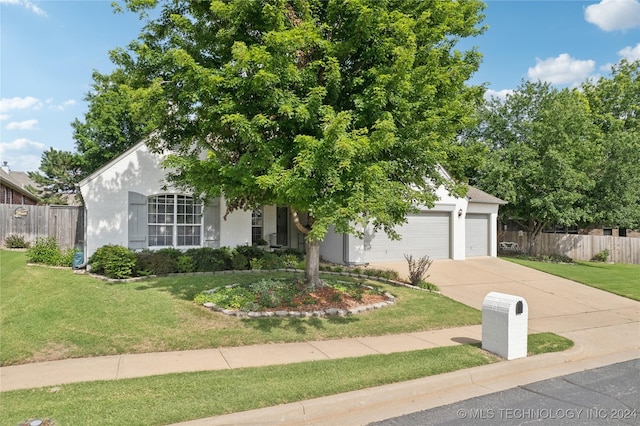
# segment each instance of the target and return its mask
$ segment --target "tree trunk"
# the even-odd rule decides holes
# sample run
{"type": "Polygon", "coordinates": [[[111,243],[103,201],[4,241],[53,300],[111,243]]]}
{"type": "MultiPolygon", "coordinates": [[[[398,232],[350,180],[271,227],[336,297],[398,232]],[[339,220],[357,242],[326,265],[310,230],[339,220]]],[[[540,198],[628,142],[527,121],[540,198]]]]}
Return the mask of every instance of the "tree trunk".
{"type": "Polygon", "coordinates": [[[320,246],[320,241],[312,241],[305,237],[306,257],[305,282],[309,290],[314,290],[322,287],[323,284],[319,276],[320,246]]]}

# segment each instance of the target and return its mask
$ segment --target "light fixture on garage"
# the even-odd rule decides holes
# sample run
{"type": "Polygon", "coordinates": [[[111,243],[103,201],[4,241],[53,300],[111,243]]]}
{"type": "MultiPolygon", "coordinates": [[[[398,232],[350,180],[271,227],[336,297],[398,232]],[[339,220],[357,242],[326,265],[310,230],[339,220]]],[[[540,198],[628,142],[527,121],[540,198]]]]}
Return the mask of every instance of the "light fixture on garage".
{"type": "Polygon", "coordinates": [[[458,213],[458,217],[461,217],[463,213],[463,210],[461,209],[459,209],[458,213]]]}

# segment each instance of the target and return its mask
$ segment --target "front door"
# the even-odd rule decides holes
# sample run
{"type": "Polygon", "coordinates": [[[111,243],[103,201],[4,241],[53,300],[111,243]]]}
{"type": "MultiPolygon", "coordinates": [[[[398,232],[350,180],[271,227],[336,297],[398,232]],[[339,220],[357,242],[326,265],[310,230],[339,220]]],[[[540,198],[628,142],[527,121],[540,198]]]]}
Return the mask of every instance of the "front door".
{"type": "Polygon", "coordinates": [[[287,207],[277,207],[276,237],[276,241],[277,245],[284,246],[289,246],[288,236],[289,212],[287,207]]]}

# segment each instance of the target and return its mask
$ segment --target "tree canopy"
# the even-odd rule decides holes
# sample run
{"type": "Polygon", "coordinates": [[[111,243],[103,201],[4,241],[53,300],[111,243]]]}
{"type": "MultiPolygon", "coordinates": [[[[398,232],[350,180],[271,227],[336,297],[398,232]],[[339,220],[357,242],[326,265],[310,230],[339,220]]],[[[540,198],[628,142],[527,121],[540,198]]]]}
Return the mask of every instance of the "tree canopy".
{"type": "Polygon", "coordinates": [[[74,196],[78,193],[77,184],[84,175],[82,168],[83,160],[78,154],[66,151],[56,150],[52,148],[42,154],[40,168],[40,172],[29,172],[28,175],[34,182],[38,184],[39,188],[30,188],[32,192],[37,193],[46,204],[60,204],[64,205],[68,204],[69,196],[74,196]]]}
{"type": "Polygon", "coordinates": [[[176,153],[167,160],[172,182],[210,198],[224,195],[230,210],[272,205],[288,206],[300,231],[307,235],[307,281],[316,283],[318,246],[331,224],[339,232],[358,232],[358,226],[370,222],[377,228],[393,233],[393,227],[405,221],[406,213],[419,204],[432,205],[436,199],[435,190],[440,183],[462,194],[463,187],[445,179],[438,168],[462,153],[454,138],[469,122],[484,89],[464,85],[480,64],[481,55],[474,49],[461,52],[455,49],[459,39],[480,34],[483,3],[475,0],[446,1],[434,0],[278,0],[174,1],[129,0],[126,7],[138,13],[154,7],[159,14],[127,49],[116,49],[111,57],[125,79],[119,90],[135,98],[139,110],[151,116],[155,128],[148,141],[159,150],[169,149],[176,153]],[[308,214],[308,222],[296,221],[299,212],[308,214]]]}
{"type": "Polygon", "coordinates": [[[630,62],[623,60],[613,67],[611,75],[585,82],[579,89],[557,89],[542,82],[524,82],[504,101],[494,98],[479,109],[480,126],[466,131],[462,143],[478,150],[485,148],[489,153],[484,164],[478,169],[473,178],[478,186],[506,200],[509,204],[501,208],[501,216],[518,221],[522,227],[530,233],[532,243],[541,230],[550,225],[587,226],[602,225],[640,230],[640,61],[630,62]]]}
{"type": "Polygon", "coordinates": [[[532,237],[528,240],[533,243],[540,232],[549,225],[574,225],[580,223],[589,223],[593,217],[590,195],[596,186],[596,180],[602,157],[597,126],[593,122],[588,101],[582,93],[575,89],[555,89],[547,83],[535,82],[523,82],[513,94],[502,101],[495,97],[483,108],[481,125],[473,133],[472,139],[486,145],[490,151],[486,161],[476,177],[479,186],[510,203],[501,208],[501,215],[517,221],[532,237]]]}
{"type": "Polygon", "coordinates": [[[610,226],[635,229],[640,229],[640,60],[633,62],[624,61],[614,66],[610,77],[602,77],[595,81],[584,83],[583,89],[591,108],[594,123],[600,128],[602,139],[602,162],[596,185],[591,194],[594,210],[594,222],[610,226]]]}

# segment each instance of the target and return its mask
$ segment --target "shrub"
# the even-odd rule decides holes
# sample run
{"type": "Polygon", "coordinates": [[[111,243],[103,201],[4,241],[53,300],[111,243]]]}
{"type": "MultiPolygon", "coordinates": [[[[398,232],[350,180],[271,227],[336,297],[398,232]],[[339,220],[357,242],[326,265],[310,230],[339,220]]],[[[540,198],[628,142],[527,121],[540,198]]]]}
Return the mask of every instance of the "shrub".
{"type": "Polygon", "coordinates": [[[136,260],[135,270],[137,275],[166,275],[170,273],[175,273],[179,271],[177,258],[174,258],[174,253],[165,249],[161,250],[155,251],[146,250],[135,254],[136,260]]]}
{"type": "Polygon", "coordinates": [[[190,249],[185,252],[185,254],[193,259],[194,263],[194,270],[198,272],[211,272],[231,269],[231,251],[225,247],[216,249],[208,247],[204,247],[200,248],[190,249]]]}
{"type": "Polygon", "coordinates": [[[249,268],[249,263],[247,257],[240,253],[236,251],[234,251],[232,255],[231,263],[232,265],[232,269],[235,270],[245,270],[249,268]]]}
{"type": "Polygon", "coordinates": [[[610,252],[608,249],[604,249],[596,254],[592,257],[591,261],[596,262],[607,262],[608,258],[609,258],[610,252]]]}
{"type": "Polygon", "coordinates": [[[178,272],[183,273],[195,272],[195,264],[194,259],[189,256],[185,255],[182,255],[178,257],[177,264],[178,268],[178,272]]]}
{"type": "Polygon", "coordinates": [[[38,263],[53,266],[71,266],[74,252],[70,249],[64,250],[59,247],[55,238],[53,237],[39,237],[31,248],[28,249],[27,254],[28,261],[32,263],[38,263]]]}
{"type": "Polygon", "coordinates": [[[282,257],[276,254],[269,252],[265,252],[265,253],[262,259],[263,262],[262,269],[269,270],[280,269],[285,267],[285,262],[282,257]]]}
{"type": "Polygon", "coordinates": [[[428,277],[427,272],[433,262],[428,256],[424,256],[417,259],[414,259],[412,255],[403,254],[408,263],[409,275],[409,280],[411,284],[415,286],[419,286],[428,277]]]}
{"type": "Polygon", "coordinates": [[[29,248],[30,244],[23,235],[10,234],[6,237],[5,242],[5,246],[8,248],[18,249],[19,248],[29,248]]]}
{"type": "Polygon", "coordinates": [[[278,251],[274,252],[277,254],[281,256],[295,256],[298,261],[301,261],[305,259],[305,255],[301,250],[293,248],[285,248],[285,249],[278,251]]]}
{"type": "Polygon", "coordinates": [[[238,253],[244,256],[248,259],[262,259],[268,252],[261,248],[257,246],[238,246],[234,249],[236,253],[238,253]]]}
{"type": "Polygon", "coordinates": [[[155,253],[161,254],[172,259],[177,262],[180,257],[184,255],[184,254],[180,249],[172,248],[164,248],[162,249],[156,250],[155,253]]]}
{"type": "Polygon", "coordinates": [[[130,278],[134,272],[136,264],[136,255],[132,251],[125,247],[116,245],[107,245],[101,247],[93,254],[89,260],[89,264],[94,273],[105,275],[110,278],[121,279],[130,278]]]}

